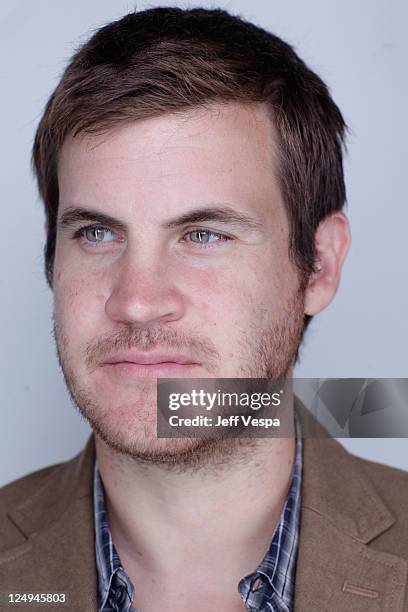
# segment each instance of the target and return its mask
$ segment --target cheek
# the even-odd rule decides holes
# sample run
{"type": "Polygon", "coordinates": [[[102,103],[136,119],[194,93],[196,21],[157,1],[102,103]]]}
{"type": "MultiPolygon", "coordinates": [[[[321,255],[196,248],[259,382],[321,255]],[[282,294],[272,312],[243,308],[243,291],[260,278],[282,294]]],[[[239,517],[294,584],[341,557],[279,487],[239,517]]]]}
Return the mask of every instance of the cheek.
{"type": "Polygon", "coordinates": [[[296,269],[286,258],[275,253],[262,253],[235,267],[220,273],[213,272],[201,275],[199,282],[195,287],[195,297],[194,302],[199,309],[206,323],[217,329],[217,335],[232,342],[235,336],[255,328],[259,330],[267,329],[286,314],[288,304],[297,290],[299,281],[296,269]]]}
{"type": "Polygon", "coordinates": [[[92,336],[92,330],[98,328],[104,313],[105,298],[101,291],[98,291],[98,286],[82,278],[72,278],[68,275],[58,271],[54,277],[54,312],[55,320],[69,343],[74,344],[81,343],[87,338],[92,336]]]}
{"type": "Polygon", "coordinates": [[[243,266],[239,269],[227,269],[220,271],[202,272],[198,275],[196,274],[188,281],[191,302],[205,325],[217,328],[217,332],[224,336],[231,335],[231,328],[242,327],[243,321],[251,316],[256,305],[260,301],[265,301],[269,290],[261,275],[251,272],[247,266],[244,272],[243,266]]]}
{"type": "Polygon", "coordinates": [[[77,248],[63,240],[57,242],[54,267],[53,288],[59,302],[72,303],[72,305],[78,304],[82,301],[88,301],[92,298],[93,302],[97,297],[99,301],[103,299],[103,289],[106,285],[109,279],[109,271],[105,263],[103,266],[97,265],[97,260],[90,260],[83,256],[83,253],[77,248]]]}

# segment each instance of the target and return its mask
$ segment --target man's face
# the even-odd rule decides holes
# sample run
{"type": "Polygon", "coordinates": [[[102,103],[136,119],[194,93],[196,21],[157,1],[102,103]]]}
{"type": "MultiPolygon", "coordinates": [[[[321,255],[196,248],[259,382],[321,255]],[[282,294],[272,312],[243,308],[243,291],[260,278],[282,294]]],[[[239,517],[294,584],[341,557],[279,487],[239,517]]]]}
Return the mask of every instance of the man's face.
{"type": "Polygon", "coordinates": [[[55,329],[60,361],[68,387],[77,405],[103,440],[120,451],[148,458],[180,454],[203,443],[199,440],[156,440],[156,380],[160,377],[194,378],[281,377],[289,372],[301,338],[303,323],[303,293],[300,275],[288,255],[289,227],[277,180],[277,148],[273,128],[265,106],[229,104],[133,122],[100,136],[68,138],[63,146],[59,163],[60,208],[54,271],[55,329]],[[87,210],[86,220],[74,214],[73,209],[87,210]],[[97,220],[100,214],[109,216],[114,222],[97,220]]]}

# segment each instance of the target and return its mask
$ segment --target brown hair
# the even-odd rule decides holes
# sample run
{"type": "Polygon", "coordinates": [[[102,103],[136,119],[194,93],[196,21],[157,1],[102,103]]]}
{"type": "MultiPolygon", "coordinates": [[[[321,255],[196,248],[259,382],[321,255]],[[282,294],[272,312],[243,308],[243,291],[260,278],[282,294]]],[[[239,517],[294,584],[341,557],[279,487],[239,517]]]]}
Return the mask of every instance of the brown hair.
{"type": "Polygon", "coordinates": [[[346,125],[325,84],[297,55],[292,47],[276,36],[223,10],[158,8],[128,15],[101,28],[75,53],[47,104],[37,130],[33,147],[33,164],[40,194],[44,202],[48,227],[48,233],[44,252],[46,277],[51,288],[56,239],[56,226],[59,197],[57,170],[59,152],[67,134],[103,132],[121,123],[200,106],[217,101],[267,102],[279,139],[280,166],[279,173],[280,187],[287,210],[291,233],[289,253],[301,271],[307,275],[313,271],[315,258],[314,235],[320,221],[332,212],[342,209],[346,199],[343,172],[342,157],[346,125]]]}

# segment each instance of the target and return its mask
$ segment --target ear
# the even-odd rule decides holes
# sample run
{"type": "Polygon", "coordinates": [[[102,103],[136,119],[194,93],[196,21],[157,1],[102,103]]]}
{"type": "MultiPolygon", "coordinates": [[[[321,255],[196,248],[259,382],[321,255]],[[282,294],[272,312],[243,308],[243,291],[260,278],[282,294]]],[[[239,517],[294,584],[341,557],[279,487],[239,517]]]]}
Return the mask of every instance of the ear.
{"type": "Polygon", "coordinates": [[[315,234],[316,270],[310,277],[305,294],[305,314],[311,316],[320,312],[333,300],[339,284],[342,267],[351,242],[350,226],[347,218],[343,212],[336,212],[323,220],[319,225],[315,234]]]}
{"type": "Polygon", "coordinates": [[[46,221],[44,225],[44,229],[46,236],[48,233],[48,225],[46,221]]]}

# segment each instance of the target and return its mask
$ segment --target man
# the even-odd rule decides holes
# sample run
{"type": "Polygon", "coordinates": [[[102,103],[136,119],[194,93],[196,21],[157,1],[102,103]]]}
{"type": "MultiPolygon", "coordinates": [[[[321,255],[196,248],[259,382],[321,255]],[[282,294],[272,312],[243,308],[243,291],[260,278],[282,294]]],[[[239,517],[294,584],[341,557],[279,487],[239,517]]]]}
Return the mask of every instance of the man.
{"type": "Polygon", "coordinates": [[[282,40],[225,12],[166,8],[131,14],[99,30],[76,53],[50,99],[37,130],[33,152],[34,167],[47,214],[46,275],[54,294],[55,337],[59,359],[71,397],[95,432],[84,451],[69,463],[47,468],[5,487],[1,493],[0,586],[5,610],[13,597],[34,594],[42,609],[58,609],[64,604],[73,610],[210,611],[406,611],[408,481],[404,473],[352,457],[333,440],[302,439],[300,411],[294,421],[297,436],[265,438],[158,438],[156,432],[156,384],[158,378],[290,378],[305,327],[334,298],[350,240],[348,223],[342,209],[346,200],[341,157],[346,124],[323,83],[282,40]]]}

